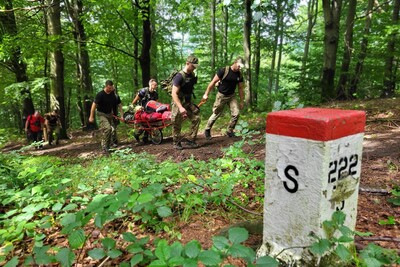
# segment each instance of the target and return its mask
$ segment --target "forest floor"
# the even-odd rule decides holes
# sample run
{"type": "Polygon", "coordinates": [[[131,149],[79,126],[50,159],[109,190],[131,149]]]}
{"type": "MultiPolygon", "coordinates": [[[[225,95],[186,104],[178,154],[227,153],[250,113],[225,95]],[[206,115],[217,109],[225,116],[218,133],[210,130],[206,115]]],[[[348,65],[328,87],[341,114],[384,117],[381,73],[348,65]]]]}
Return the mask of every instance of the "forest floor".
{"type": "MultiPolygon", "coordinates": [[[[385,248],[400,250],[400,206],[391,205],[388,201],[390,189],[400,188],[400,99],[387,99],[355,102],[331,103],[328,107],[335,108],[365,110],[367,115],[367,122],[363,144],[363,155],[356,230],[363,232],[371,232],[370,240],[356,239],[358,247],[363,247],[370,242],[374,242],[385,248]],[[378,222],[387,221],[392,215],[394,219],[394,224],[383,225],[378,222]]],[[[117,149],[130,147],[134,153],[146,152],[155,155],[158,160],[171,159],[178,162],[192,157],[199,160],[221,157],[223,154],[222,149],[241,139],[238,137],[230,138],[221,134],[214,133],[212,140],[206,140],[201,130],[198,136],[199,149],[185,149],[181,151],[172,149],[172,138],[164,137],[163,143],[159,145],[150,144],[140,145],[132,138],[122,139],[117,149]]],[[[101,155],[98,133],[77,132],[71,134],[69,140],[62,140],[58,146],[47,146],[42,150],[28,152],[35,155],[50,155],[65,158],[92,158],[101,155]]],[[[235,223],[225,216],[215,213],[205,218],[204,215],[195,215],[191,217],[188,223],[183,223],[177,227],[181,233],[183,243],[196,239],[206,248],[210,247],[212,243],[211,237],[235,223]]],[[[254,158],[258,160],[265,160],[265,144],[259,145],[251,148],[254,158]]],[[[250,247],[257,248],[262,242],[262,233],[253,233],[247,243],[250,247]]],[[[260,138],[264,138],[265,124],[265,118],[260,118],[259,122],[261,131],[260,138]]],[[[21,145],[15,145],[3,147],[3,151],[18,149],[21,145]]],[[[120,123],[119,128],[127,126],[120,123]]]]}

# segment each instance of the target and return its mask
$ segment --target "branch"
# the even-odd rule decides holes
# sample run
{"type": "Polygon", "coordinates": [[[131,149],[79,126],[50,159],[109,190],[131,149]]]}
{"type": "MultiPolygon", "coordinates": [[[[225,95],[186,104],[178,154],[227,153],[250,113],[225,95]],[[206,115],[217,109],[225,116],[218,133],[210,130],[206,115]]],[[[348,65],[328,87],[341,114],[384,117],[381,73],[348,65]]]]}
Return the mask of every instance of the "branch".
{"type": "Polygon", "coordinates": [[[94,40],[93,40],[89,41],[89,42],[97,44],[103,46],[114,49],[115,50],[119,52],[135,59],[136,59],[134,55],[130,54],[130,53],[123,50],[114,46],[98,42],[94,40]]]}
{"type": "Polygon", "coordinates": [[[4,13],[18,11],[20,10],[25,11],[30,11],[38,9],[48,8],[50,6],[46,5],[37,5],[39,6],[29,7],[21,7],[15,8],[4,10],[0,10],[0,13],[4,13]]]}
{"type": "Polygon", "coordinates": [[[385,195],[389,195],[390,193],[389,191],[384,189],[368,188],[364,188],[360,187],[359,190],[359,192],[370,193],[380,194],[385,195]]]}
{"type": "Polygon", "coordinates": [[[117,13],[123,21],[125,25],[128,29],[134,39],[140,44],[141,44],[143,43],[139,40],[130,26],[130,25],[118,10],[116,11],[117,13]]]}
{"type": "Polygon", "coordinates": [[[357,236],[354,238],[358,241],[377,241],[392,242],[396,242],[396,243],[400,242],[400,238],[390,237],[383,236],[369,237],[365,237],[357,236]]]}

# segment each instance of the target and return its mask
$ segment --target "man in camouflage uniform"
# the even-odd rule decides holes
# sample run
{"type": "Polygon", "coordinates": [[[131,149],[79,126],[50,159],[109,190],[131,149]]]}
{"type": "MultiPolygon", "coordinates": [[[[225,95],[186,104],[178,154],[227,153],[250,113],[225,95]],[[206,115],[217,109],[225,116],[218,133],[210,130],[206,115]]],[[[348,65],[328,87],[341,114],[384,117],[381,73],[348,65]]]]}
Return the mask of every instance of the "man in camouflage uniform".
{"type": "Polygon", "coordinates": [[[102,137],[101,144],[103,151],[108,155],[110,147],[112,144],[112,134],[115,128],[115,123],[113,115],[114,111],[118,105],[121,117],[123,113],[120,99],[115,96],[113,83],[111,80],[107,80],[104,89],[97,94],[91,108],[91,114],[90,112],[89,122],[94,122],[94,115],[97,108],[97,114],[100,122],[99,123],[100,128],[102,131],[102,137]]]}
{"type": "Polygon", "coordinates": [[[173,145],[175,149],[182,150],[183,148],[181,143],[182,137],[181,135],[182,123],[187,117],[191,122],[190,132],[187,136],[187,145],[192,148],[196,148],[200,146],[196,142],[197,133],[199,128],[200,121],[199,108],[193,104],[192,97],[194,86],[197,82],[197,77],[193,74],[198,65],[198,61],[197,57],[190,55],[187,59],[184,69],[175,76],[173,80],[172,95],[173,100],[171,110],[171,117],[173,125],[173,145]]]}

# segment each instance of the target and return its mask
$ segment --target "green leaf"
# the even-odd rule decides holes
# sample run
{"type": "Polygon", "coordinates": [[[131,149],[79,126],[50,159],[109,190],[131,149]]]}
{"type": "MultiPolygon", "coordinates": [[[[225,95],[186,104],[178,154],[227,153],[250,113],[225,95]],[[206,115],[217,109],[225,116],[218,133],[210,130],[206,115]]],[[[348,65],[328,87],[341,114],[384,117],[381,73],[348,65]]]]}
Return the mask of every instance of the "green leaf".
{"type": "Polygon", "coordinates": [[[88,252],[88,255],[92,258],[96,260],[98,260],[103,258],[107,255],[106,254],[103,249],[99,248],[96,248],[88,252]]]}
{"type": "Polygon", "coordinates": [[[159,259],[163,261],[168,262],[169,258],[170,258],[170,254],[171,250],[169,246],[168,245],[166,240],[161,240],[157,245],[157,246],[155,250],[155,254],[157,257],[159,259]]]}
{"type": "Polygon", "coordinates": [[[77,230],[76,230],[69,234],[68,239],[70,246],[72,249],[76,249],[82,247],[85,241],[85,234],[83,230],[81,229],[77,230]]]}
{"type": "Polygon", "coordinates": [[[19,257],[15,256],[13,258],[4,265],[4,267],[16,267],[18,264],[18,258],[19,257]]]}
{"type": "Polygon", "coordinates": [[[137,266],[143,259],[143,254],[137,254],[133,256],[130,261],[131,266],[137,266]]]}
{"type": "Polygon", "coordinates": [[[48,251],[50,247],[49,246],[46,246],[42,247],[34,247],[33,251],[34,251],[36,262],[38,264],[46,265],[51,263],[52,259],[52,257],[51,256],[47,254],[47,250],[48,251]]]}
{"type": "Polygon", "coordinates": [[[115,249],[111,249],[108,253],[107,251],[107,256],[108,256],[113,259],[118,257],[123,254],[122,253],[120,250],[115,249]]]}
{"type": "Polygon", "coordinates": [[[149,193],[145,193],[141,194],[137,199],[137,202],[142,203],[142,204],[145,203],[152,201],[154,199],[154,195],[153,195],[149,193]]]}
{"type": "Polygon", "coordinates": [[[104,238],[102,241],[102,243],[103,247],[107,250],[111,250],[111,249],[115,248],[116,242],[114,239],[108,238],[104,238]]]}
{"type": "Polygon", "coordinates": [[[68,214],[67,214],[62,218],[60,222],[62,226],[66,226],[70,224],[75,223],[76,219],[76,215],[74,213],[70,213],[68,214]]]}
{"type": "Polygon", "coordinates": [[[165,267],[169,265],[164,261],[160,260],[156,260],[154,261],[153,261],[147,266],[152,267],[165,267]]]}
{"type": "Polygon", "coordinates": [[[157,208],[157,212],[160,217],[164,218],[172,215],[172,212],[170,208],[166,206],[162,206],[162,207],[157,208]]]}
{"type": "Polygon", "coordinates": [[[204,265],[208,266],[217,265],[222,262],[220,255],[216,252],[211,250],[206,250],[208,251],[202,251],[198,257],[199,259],[204,265]]]}
{"type": "Polygon", "coordinates": [[[61,203],[57,203],[53,205],[52,210],[56,212],[61,210],[63,206],[63,204],[61,203]]]}
{"type": "Polygon", "coordinates": [[[201,246],[199,242],[197,240],[193,240],[186,244],[184,250],[185,250],[185,254],[190,258],[196,258],[199,254],[201,250],[201,246]]]}
{"type": "Polygon", "coordinates": [[[198,263],[197,259],[186,258],[186,260],[185,258],[182,266],[185,267],[198,267],[198,263]]]}
{"type": "Polygon", "coordinates": [[[128,232],[125,232],[121,235],[123,236],[123,240],[127,241],[128,242],[136,242],[137,240],[137,238],[132,233],[128,232]]]}
{"type": "Polygon", "coordinates": [[[332,220],[338,224],[336,225],[343,225],[345,220],[346,216],[342,211],[335,211],[332,216],[332,220]]]}
{"type": "Polygon", "coordinates": [[[326,251],[328,251],[331,245],[328,239],[322,239],[317,242],[313,243],[310,249],[312,253],[319,255],[323,255],[326,251]]]}
{"type": "Polygon", "coordinates": [[[277,267],[279,266],[279,262],[276,259],[269,256],[265,256],[258,258],[256,261],[256,266],[265,267],[265,266],[272,267],[277,267]]]}
{"type": "Polygon", "coordinates": [[[246,229],[242,228],[234,227],[236,228],[230,228],[228,232],[229,234],[229,239],[232,243],[237,244],[241,243],[247,240],[248,238],[248,232],[246,229]]]}
{"type": "Polygon", "coordinates": [[[63,211],[69,211],[74,210],[79,206],[76,204],[73,203],[69,204],[63,208],[63,211]]]}
{"type": "Polygon", "coordinates": [[[56,255],[56,259],[60,262],[62,267],[67,267],[72,266],[75,260],[75,254],[68,248],[62,248],[56,255]]]}
{"type": "Polygon", "coordinates": [[[230,244],[229,245],[229,241],[226,237],[220,236],[214,236],[213,238],[212,236],[213,244],[218,250],[223,250],[228,248],[230,244]]]}
{"type": "Polygon", "coordinates": [[[247,247],[240,244],[233,244],[232,247],[230,247],[227,253],[229,254],[227,255],[231,255],[234,257],[242,258],[246,259],[251,262],[252,262],[255,257],[255,255],[254,251],[247,247]]]}
{"type": "Polygon", "coordinates": [[[344,261],[350,259],[351,255],[351,254],[348,248],[341,244],[339,244],[335,249],[336,254],[339,256],[342,261],[344,261]]]}
{"type": "Polygon", "coordinates": [[[181,243],[179,242],[175,242],[170,246],[171,248],[171,258],[178,257],[180,257],[182,255],[183,247],[181,243]]]}

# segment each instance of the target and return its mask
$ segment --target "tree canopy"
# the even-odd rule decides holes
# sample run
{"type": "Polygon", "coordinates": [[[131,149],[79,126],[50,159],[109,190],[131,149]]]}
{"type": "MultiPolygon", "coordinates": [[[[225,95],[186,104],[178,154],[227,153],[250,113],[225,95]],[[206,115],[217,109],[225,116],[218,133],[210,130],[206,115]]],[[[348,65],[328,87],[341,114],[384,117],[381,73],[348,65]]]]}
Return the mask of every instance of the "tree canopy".
{"type": "MultiPolygon", "coordinates": [[[[312,106],[324,101],[362,98],[389,97],[395,95],[398,88],[399,52],[398,36],[399,0],[379,1],[333,0],[312,0],[308,1],[290,0],[248,0],[200,1],[132,0],[128,1],[82,0],[47,1],[1,0],[0,5],[0,110],[5,128],[20,128],[24,119],[36,109],[45,113],[56,106],[61,109],[62,121],[65,128],[88,127],[88,105],[97,91],[101,90],[106,79],[113,80],[124,104],[130,103],[135,92],[147,84],[150,78],[165,79],[174,69],[181,69],[188,54],[195,54],[200,60],[200,67],[197,71],[199,82],[196,88],[196,94],[201,96],[216,70],[230,64],[236,56],[241,55],[246,59],[245,77],[247,106],[260,110],[270,110],[277,101],[285,108],[293,107],[294,102],[312,106]]],[[[171,101],[167,95],[161,94],[161,100],[165,102],[171,101]]]]}

